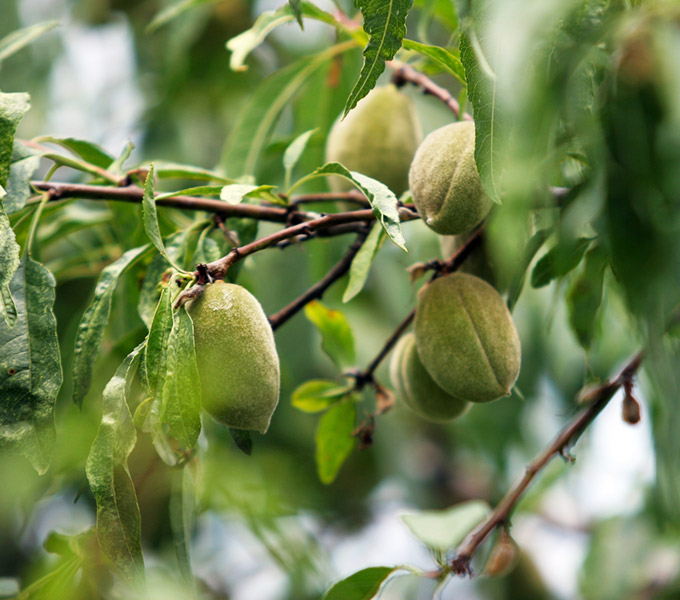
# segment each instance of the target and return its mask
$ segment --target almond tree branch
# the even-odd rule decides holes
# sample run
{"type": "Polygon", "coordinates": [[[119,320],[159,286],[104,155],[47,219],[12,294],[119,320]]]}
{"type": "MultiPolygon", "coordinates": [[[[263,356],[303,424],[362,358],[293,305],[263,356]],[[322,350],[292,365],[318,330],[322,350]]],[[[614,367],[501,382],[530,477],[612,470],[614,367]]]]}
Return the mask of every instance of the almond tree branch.
{"type": "Polygon", "coordinates": [[[504,496],[490,515],[482,523],[472,530],[457,548],[450,566],[451,572],[460,575],[470,574],[470,562],[479,546],[495,528],[506,523],[517,504],[535,477],[554,457],[559,455],[569,458],[569,451],[582,435],[585,430],[606,406],[617,391],[623,386],[630,382],[639,368],[644,354],[640,352],[631,358],[618,375],[599,386],[589,393],[590,403],[572,418],[546,447],[534,459],[527,467],[524,476],[504,496]]]}
{"type": "Polygon", "coordinates": [[[273,329],[277,328],[287,321],[311,301],[316,299],[320,299],[328,288],[336,281],[349,271],[352,261],[364,243],[368,235],[370,228],[365,225],[362,231],[358,234],[355,241],[336,265],[330,269],[326,275],[314,285],[301,295],[279,311],[269,317],[269,321],[273,329]]]}

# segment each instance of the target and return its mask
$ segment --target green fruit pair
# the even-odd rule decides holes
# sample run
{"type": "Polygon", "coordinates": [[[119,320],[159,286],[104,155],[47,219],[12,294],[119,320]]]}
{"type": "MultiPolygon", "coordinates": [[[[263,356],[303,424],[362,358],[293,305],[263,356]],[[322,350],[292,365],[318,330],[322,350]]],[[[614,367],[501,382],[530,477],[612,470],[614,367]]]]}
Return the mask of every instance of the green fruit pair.
{"type": "MultiPolygon", "coordinates": [[[[339,162],[352,171],[356,171],[384,183],[398,196],[408,189],[408,170],[421,138],[420,128],[411,99],[402,93],[393,85],[375,88],[342,120],[339,118],[331,128],[326,144],[326,162],[339,162]]],[[[353,188],[345,178],[333,177],[329,179],[330,188],[336,192],[344,192],[353,188]]]]}
{"type": "Polygon", "coordinates": [[[229,427],[266,432],[279,399],[280,385],[280,368],[272,329],[258,300],[243,287],[221,281],[206,285],[202,296],[186,304],[193,322],[196,355],[202,392],[202,403],[207,412],[219,422],[229,427]]]}
{"type": "Polygon", "coordinates": [[[455,273],[437,279],[420,290],[416,309],[415,334],[404,338],[397,347],[392,361],[391,378],[397,394],[417,413],[434,421],[442,421],[456,417],[464,411],[453,408],[464,406],[469,402],[487,402],[509,395],[519,373],[521,358],[519,338],[508,309],[500,296],[492,286],[475,276],[462,273],[455,273]]]}
{"type": "Polygon", "coordinates": [[[492,201],[485,193],[478,173],[474,157],[475,141],[475,127],[473,122],[461,121],[440,128],[429,134],[418,148],[411,164],[409,175],[410,188],[414,203],[426,225],[438,233],[444,235],[453,235],[466,232],[477,226],[488,214],[492,207],[492,201]]]}

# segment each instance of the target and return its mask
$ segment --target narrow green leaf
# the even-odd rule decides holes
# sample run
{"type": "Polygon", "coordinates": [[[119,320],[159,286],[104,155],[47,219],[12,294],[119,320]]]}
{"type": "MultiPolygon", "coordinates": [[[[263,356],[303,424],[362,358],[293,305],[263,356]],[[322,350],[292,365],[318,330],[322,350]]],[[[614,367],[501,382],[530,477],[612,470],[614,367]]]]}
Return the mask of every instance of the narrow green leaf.
{"type": "Polygon", "coordinates": [[[557,244],[546,253],[537,263],[532,272],[531,279],[531,283],[534,288],[538,288],[547,285],[554,279],[565,275],[578,266],[592,241],[592,238],[580,238],[573,240],[567,240],[557,244]]]}
{"type": "Polygon", "coordinates": [[[136,432],[127,403],[127,392],[132,374],[143,347],[143,342],[129,354],[104,389],[102,400],[102,418],[100,426],[87,458],[86,475],[97,505],[97,535],[100,548],[129,581],[139,582],[144,580],[144,565],[141,546],[141,519],[135,489],[126,462],[136,443],[136,432]]]}
{"type": "Polygon", "coordinates": [[[336,382],[331,380],[310,380],[297,387],[293,392],[291,401],[293,406],[304,412],[311,413],[315,413],[325,410],[340,398],[345,395],[351,392],[352,388],[346,385],[340,385],[336,382]]]}
{"type": "Polygon", "coordinates": [[[91,164],[104,169],[108,168],[114,160],[114,157],[101,147],[93,142],[72,138],[57,138],[49,136],[39,138],[35,141],[50,143],[58,145],[66,149],[91,164]]]}
{"type": "Polygon", "coordinates": [[[135,147],[135,145],[130,141],[128,141],[120,155],[116,158],[109,168],[109,172],[116,174],[121,174],[123,170],[123,166],[130,156],[135,147]]]}
{"type": "Polygon", "coordinates": [[[447,71],[463,85],[466,86],[465,70],[460,58],[445,48],[424,44],[408,39],[403,39],[403,45],[405,49],[415,51],[431,60],[439,66],[447,71]]]}
{"type": "Polygon", "coordinates": [[[56,566],[45,575],[34,582],[17,595],[13,596],[13,600],[44,600],[61,599],[70,597],[74,597],[77,593],[77,580],[79,581],[82,577],[77,577],[82,566],[83,560],[80,556],[75,556],[68,559],[58,562],[56,566]]]}
{"type": "Polygon", "coordinates": [[[49,270],[25,254],[12,280],[10,289],[16,305],[17,320],[12,327],[0,320],[0,447],[20,452],[27,457],[38,472],[43,474],[49,466],[55,438],[54,409],[57,394],[62,384],[62,371],[57,334],[56,320],[53,311],[55,296],[55,280],[49,270]]]}
{"type": "Polygon", "coordinates": [[[149,244],[126,251],[119,259],[102,270],[95,289],[93,300],[81,319],[76,336],[73,363],[73,398],[75,403],[80,406],[91,384],[94,363],[98,354],[104,330],[108,321],[113,293],[121,275],[141,258],[150,248],[149,244]]]}
{"type": "Polygon", "coordinates": [[[219,195],[224,186],[222,185],[211,185],[209,186],[198,186],[165,193],[157,195],[154,199],[157,201],[161,199],[169,198],[181,195],[200,196],[219,195]]]}
{"type": "Polygon", "coordinates": [[[169,345],[170,333],[173,325],[172,304],[172,291],[170,286],[165,286],[162,291],[160,299],[156,308],[150,328],[147,343],[145,349],[145,369],[148,388],[150,396],[154,399],[161,397],[165,378],[166,359],[169,345]]]}
{"type": "Polygon", "coordinates": [[[200,385],[194,345],[193,323],[187,312],[183,308],[173,312],[173,323],[167,346],[166,365],[162,395],[162,407],[161,422],[168,425],[170,434],[190,449],[196,445],[201,427],[200,414],[201,398],[200,385]]]}
{"type": "Polygon", "coordinates": [[[250,432],[247,430],[231,428],[227,428],[232,438],[238,449],[242,451],[245,454],[249,456],[252,454],[252,446],[253,448],[252,438],[250,432]]]}
{"type": "Polygon", "coordinates": [[[585,257],[583,271],[575,278],[566,295],[570,324],[581,346],[587,350],[590,346],[596,333],[596,322],[603,295],[604,272],[608,264],[608,255],[604,248],[598,244],[589,250],[585,257]]]}
{"type": "Polygon", "coordinates": [[[175,471],[172,478],[172,489],[169,506],[170,523],[173,535],[173,540],[180,571],[185,580],[191,585],[194,583],[190,557],[190,548],[195,519],[196,509],[196,466],[194,462],[189,462],[180,469],[175,471]]]}
{"type": "Polygon", "coordinates": [[[304,30],[304,26],[302,17],[301,0],[288,0],[288,3],[301,29],[304,30]]]}
{"type": "Polygon", "coordinates": [[[215,181],[224,184],[234,183],[234,181],[225,177],[214,171],[198,167],[176,163],[163,161],[156,161],[154,164],[157,177],[160,179],[169,179],[173,178],[206,181],[215,181]]]}
{"type": "Polygon", "coordinates": [[[552,232],[552,228],[545,228],[537,231],[528,242],[525,248],[521,264],[509,288],[507,304],[510,311],[512,311],[521,294],[526,277],[527,270],[535,255],[552,232]]]}
{"type": "Polygon", "coordinates": [[[362,98],[366,96],[375,85],[378,78],[384,70],[386,61],[391,60],[401,47],[406,31],[405,20],[414,0],[357,0],[356,4],[361,11],[364,18],[363,30],[369,35],[369,41],[363,52],[364,62],[358,79],[347,100],[344,112],[345,117],[362,98]]]}
{"type": "Polygon", "coordinates": [[[0,64],[9,57],[28,45],[40,36],[59,25],[58,21],[46,21],[14,31],[1,39],[0,40],[0,64]]]}
{"type": "Polygon", "coordinates": [[[383,183],[357,172],[348,170],[338,162],[330,162],[320,167],[310,174],[297,181],[290,189],[289,193],[311,179],[318,177],[333,175],[339,175],[351,181],[368,199],[372,207],[374,215],[392,241],[403,250],[407,252],[401,227],[398,209],[398,200],[392,191],[383,183]]]}
{"type": "Polygon", "coordinates": [[[334,56],[354,47],[354,42],[346,42],[330,48],[312,57],[306,57],[280,70],[263,81],[240,113],[225,147],[221,163],[226,172],[233,177],[239,177],[245,174],[254,174],[259,157],[266,146],[281,112],[298,92],[313,73],[334,56]]]}
{"type": "Polygon", "coordinates": [[[479,500],[474,500],[457,504],[445,510],[422,511],[402,516],[402,520],[416,537],[428,547],[444,552],[453,548],[460,543],[469,532],[486,518],[492,509],[486,502],[479,500]]]}
{"type": "Polygon", "coordinates": [[[180,266],[176,265],[166,251],[159,227],[157,214],[155,193],[154,188],[154,165],[151,164],[145,183],[143,196],[142,211],[144,227],[148,237],[159,252],[177,271],[185,272],[180,266]]]}
{"type": "Polygon", "coordinates": [[[333,482],[342,466],[354,447],[355,440],[352,434],[355,428],[356,412],[356,405],[352,398],[333,405],[321,418],[316,431],[316,459],[318,475],[322,483],[329,484],[333,482]]]}
{"type": "Polygon", "coordinates": [[[7,325],[11,325],[16,319],[17,314],[15,305],[12,299],[10,288],[10,283],[20,263],[20,247],[16,242],[16,238],[1,202],[0,203],[0,313],[4,321],[7,325]]]}
{"type": "Polygon", "coordinates": [[[292,171],[304,152],[311,137],[318,129],[311,129],[298,136],[289,144],[284,153],[283,158],[283,164],[285,169],[286,189],[288,189],[292,171]]]}
{"type": "Polygon", "coordinates": [[[335,584],[324,596],[324,600],[368,600],[375,598],[381,586],[390,574],[394,572],[395,568],[391,567],[370,567],[357,572],[342,580],[335,584]]]}
{"type": "Polygon", "coordinates": [[[166,24],[196,7],[204,4],[217,2],[219,0],[180,0],[172,5],[165,7],[158,12],[146,28],[146,33],[152,33],[166,24]]]}
{"type": "Polygon", "coordinates": [[[372,262],[383,242],[385,238],[385,230],[379,227],[373,227],[368,237],[354,258],[350,267],[348,284],[343,295],[343,302],[346,303],[356,296],[363,288],[368,276],[372,262]]]}
{"type": "MultiPolygon", "coordinates": [[[[502,198],[501,179],[502,163],[501,159],[502,143],[508,128],[507,120],[496,101],[496,78],[488,63],[481,44],[474,31],[461,35],[460,46],[460,56],[466,75],[468,98],[474,108],[475,124],[475,159],[485,191],[494,202],[500,203],[502,198]]],[[[496,48],[498,41],[493,39],[488,45],[496,48]]]]}
{"type": "Polygon", "coordinates": [[[0,92],[0,186],[5,187],[9,176],[10,166],[13,150],[14,138],[17,126],[25,113],[30,107],[30,99],[28,94],[24,93],[4,93],[0,92]]]}
{"type": "Polygon", "coordinates": [[[338,367],[342,369],[353,365],[355,360],[355,351],[353,334],[349,325],[343,314],[339,311],[328,308],[318,301],[312,301],[305,306],[305,314],[308,320],[314,324],[321,334],[322,340],[322,348],[338,367]]]}

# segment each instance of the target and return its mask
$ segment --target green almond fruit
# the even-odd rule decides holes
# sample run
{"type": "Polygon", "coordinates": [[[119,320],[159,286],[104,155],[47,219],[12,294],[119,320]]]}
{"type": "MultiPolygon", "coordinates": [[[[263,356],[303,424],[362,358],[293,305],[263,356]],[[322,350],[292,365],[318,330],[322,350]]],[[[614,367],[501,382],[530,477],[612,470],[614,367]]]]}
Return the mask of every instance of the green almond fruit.
{"type": "Polygon", "coordinates": [[[483,189],[474,158],[475,138],[475,127],[473,122],[461,121],[440,128],[429,134],[418,148],[411,165],[409,175],[410,188],[414,203],[425,224],[438,233],[444,235],[453,235],[467,232],[481,223],[491,210],[493,203],[483,189]]]}
{"type": "MultiPolygon", "coordinates": [[[[408,170],[421,138],[421,132],[412,100],[401,92],[393,84],[383,87],[374,88],[342,121],[339,117],[330,130],[326,147],[326,162],[339,162],[352,171],[356,171],[381,182],[388,186],[393,193],[398,196],[408,189],[408,170]]],[[[334,193],[348,191],[354,187],[346,179],[339,177],[330,177],[329,184],[334,193]]]]}
{"type": "Polygon", "coordinates": [[[415,344],[415,336],[410,333],[403,336],[395,347],[390,365],[390,377],[397,397],[401,399],[407,407],[420,416],[431,421],[442,423],[460,416],[468,410],[469,403],[454,397],[442,390],[433,380],[420,361],[415,344]]]}
{"type": "Polygon", "coordinates": [[[202,392],[202,404],[209,414],[219,422],[229,427],[266,432],[279,399],[280,387],[280,368],[272,329],[258,300],[242,286],[220,281],[205,286],[203,294],[196,299],[187,303],[187,309],[193,321],[196,355],[202,392]]]}
{"type": "Polygon", "coordinates": [[[485,402],[509,395],[519,373],[521,360],[521,350],[519,338],[510,314],[503,300],[493,287],[481,279],[472,275],[457,272],[450,275],[438,278],[420,290],[416,307],[415,328],[416,347],[423,365],[436,383],[448,393],[472,402],[485,402]]]}

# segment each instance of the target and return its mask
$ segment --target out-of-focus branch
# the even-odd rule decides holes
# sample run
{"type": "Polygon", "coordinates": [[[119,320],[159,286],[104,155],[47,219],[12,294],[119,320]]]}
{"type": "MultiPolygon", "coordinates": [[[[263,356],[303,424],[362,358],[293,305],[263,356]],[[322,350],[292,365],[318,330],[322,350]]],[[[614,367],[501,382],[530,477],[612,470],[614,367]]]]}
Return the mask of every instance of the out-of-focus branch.
{"type": "Polygon", "coordinates": [[[515,507],[537,474],[557,455],[570,459],[569,451],[587,428],[606,406],[617,391],[622,387],[630,384],[643,359],[643,353],[640,352],[630,359],[620,373],[588,393],[589,403],[568,422],[549,444],[545,447],[527,467],[524,476],[508,491],[488,517],[483,522],[470,532],[456,550],[455,555],[451,563],[451,572],[460,575],[470,574],[470,563],[474,554],[480,545],[494,529],[507,523],[515,507]]]}

